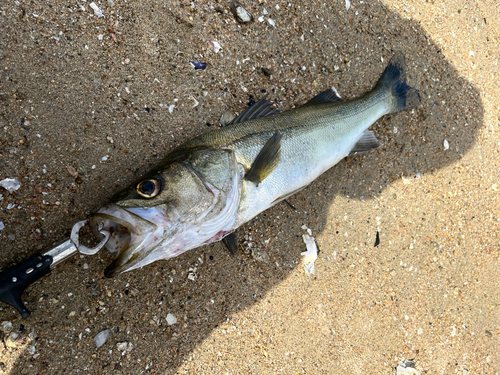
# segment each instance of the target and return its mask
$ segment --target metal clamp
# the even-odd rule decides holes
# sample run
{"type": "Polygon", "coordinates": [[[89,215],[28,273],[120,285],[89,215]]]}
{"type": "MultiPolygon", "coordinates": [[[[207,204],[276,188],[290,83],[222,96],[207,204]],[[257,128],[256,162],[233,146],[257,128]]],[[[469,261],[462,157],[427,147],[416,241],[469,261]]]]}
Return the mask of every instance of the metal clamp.
{"type": "Polygon", "coordinates": [[[0,272],[0,300],[11,305],[19,311],[24,319],[29,317],[30,313],[22,301],[21,297],[24,290],[32,283],[49,273],[54,267],[75,254],[77,252],[87,255],[92,255],[97,253],[106,244],[110,237],[110,232],[102,229],[102,222],[97,229],[99,233],[105,237],[100,242],[95,248],[90,248],[79,244],[78,234],[80,229],[88,223],[88,219],[75,224],[72,229],[71,238],[56,246],[44,254],[36,254],[25,261],[0,272]]]}
{"type": "Polygon", "coordinates": [[[79,243],[79,238],[78,234],[81,228],[88,224],[89,222],[88,220],[84,220],[76,223],[73,227],[71,233],[70,239],[79,252],[86,255],[92,255],[96,254],[99,250],[103,248],[108,241],[110,237],[110,232],[102,229],[102,222],[97,229],[100,234],[104,236],[100,243],[93,248],[89,248],[79,243]]]}

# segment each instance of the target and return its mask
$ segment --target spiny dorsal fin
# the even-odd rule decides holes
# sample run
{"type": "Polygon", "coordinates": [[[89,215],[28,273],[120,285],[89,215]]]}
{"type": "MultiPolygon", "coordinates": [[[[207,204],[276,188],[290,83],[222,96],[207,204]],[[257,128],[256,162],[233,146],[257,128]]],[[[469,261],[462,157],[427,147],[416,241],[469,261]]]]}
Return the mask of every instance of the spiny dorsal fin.
{"type": "Polygon", "coordinates": [[[238,116],[226,125],[230,125],[253,119],[273,115],[280,112],[276,109],[271,107],[273,104],[266,99],[268,95],[267,93],[263,98],[248,108],[238,116]]]}
{"type": "Polygon", "coordinates": [[[370,150],[371,149],[379,147],[380,145],[377,139],[372,131],[367,130],[363,134],[359,141],[358,141],[350,152],[349,155],[351,155],[357,153],[362,153],[370,150]]]}
{"type": "Polygon", "coordinates": [[[340,96],[337,91],[333,86],[332,88],[324,91],[320,93],[314,97],[306,103],[303,105],[323,104],[325,103],[340,102],[344,101],[340,96]]]}
{"type": "Polygon", "coordinates": [[[245,179],[254,183],[258,186],[276,167],[280,160],[280,154],[281,140],[282,136],[279,132],[275,132],[271,138],[267,141],[255,159],[248,173],[245,175],[245,179]]]}
{"type": "Polygon", "coordinates": [[[233,232],[229,234],[222,239],[223,242],[226,246],[229,251],[230,251],[231,255],[235,255],[235,254],[237,250],[237,237],[236,232],[233,232]]]}

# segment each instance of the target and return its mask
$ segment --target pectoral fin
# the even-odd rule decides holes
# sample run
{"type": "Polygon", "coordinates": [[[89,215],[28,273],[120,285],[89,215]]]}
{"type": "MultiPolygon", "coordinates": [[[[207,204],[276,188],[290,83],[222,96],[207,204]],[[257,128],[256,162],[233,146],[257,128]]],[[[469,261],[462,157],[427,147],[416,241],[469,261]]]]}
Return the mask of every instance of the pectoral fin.
{"type": "Polygon", "coordinates": [[[229,234],[222,239],[223,243],[224,243],[229,251],[230,251],[231,255],[235,255],[237,250],[237,237],[236,232],[233,232],[229,234]]]}
{"type": "Polygon", "coordinates": [[[350,155],[357,153],[360,153],[368,151],[373,148],[376,148],[380,146],[380,145],[377,139],[372,131],[371,131],[366,130],[363,134],[359,141],[358,141],[350,152],[350,155]]]}
{"type": "Polygon", "coordinates": [[[257,156],[245,177],[246,180],[253,182],[258,186],[276,167],[280,160],[280,154],[281,140],[282,136],[279,132],[275,132],[271,138],[265,144],[257,156]]]}

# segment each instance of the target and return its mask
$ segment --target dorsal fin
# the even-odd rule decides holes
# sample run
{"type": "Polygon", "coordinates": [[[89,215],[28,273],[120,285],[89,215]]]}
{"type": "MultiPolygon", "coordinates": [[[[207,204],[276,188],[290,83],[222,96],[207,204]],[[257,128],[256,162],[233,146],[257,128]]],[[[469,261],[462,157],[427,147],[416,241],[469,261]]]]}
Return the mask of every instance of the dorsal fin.
{"type": "Polygon", "coordinates": [[[258,186],[277,166],[280,160],[281,152],[281,140],[282,136],[277,130],[268,140],[263,147],[253,162],[251,168],[245,176],[245,179],[254,183],[258,186]]]}
{"type": "Polygon", "coordinates": [[[303,105],[323,104],[325,103],[340,102],[344,101],[339,95],[337,91],[333,86],[332,88],[331,88],[320,93],[314,97],[306,103],[303,105]]]}
{"type": "Polygon", "coordinates": [[[226,125],[230,125],[257,118],[273,115],[280,112],[276,109],[271,107],[273,104],[266,99],[268,95],[267,94],[257,102],[248,108],[226,125]]]}

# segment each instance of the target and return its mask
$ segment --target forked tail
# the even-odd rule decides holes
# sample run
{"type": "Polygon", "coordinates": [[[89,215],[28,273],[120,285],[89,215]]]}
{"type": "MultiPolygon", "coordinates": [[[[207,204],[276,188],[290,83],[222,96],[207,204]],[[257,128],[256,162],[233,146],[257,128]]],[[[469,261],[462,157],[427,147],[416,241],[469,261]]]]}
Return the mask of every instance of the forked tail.
{"type": "Polygon", "coordinates": [[[420,101],[419,91],[406,84],[406,64],[404,55],[401,51],[397,51],[393,56],[378,82],[376,87],[378,88],[390,90],[395,99],[395,105],[393,111],[403,110],[417,105],[420,101]]]}

